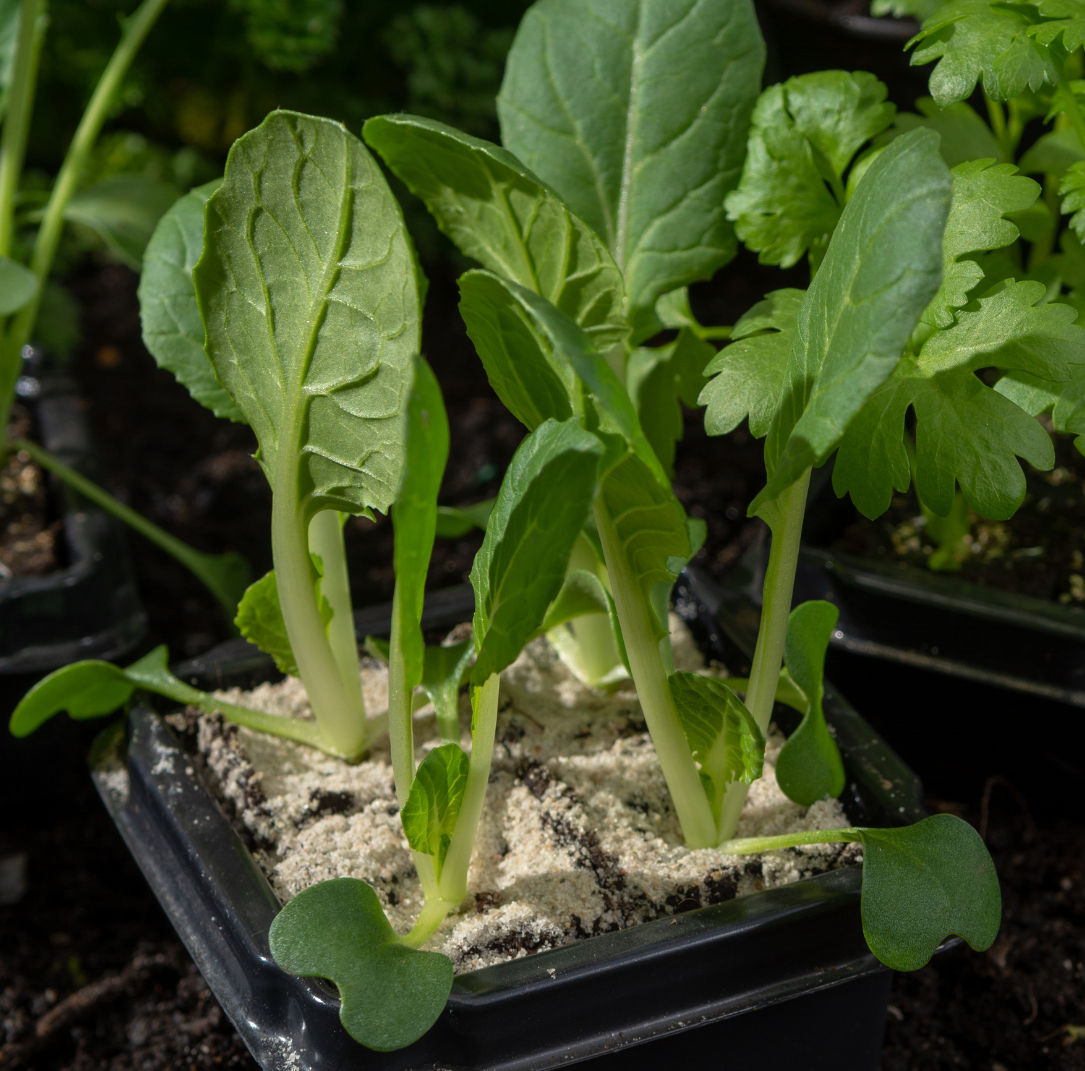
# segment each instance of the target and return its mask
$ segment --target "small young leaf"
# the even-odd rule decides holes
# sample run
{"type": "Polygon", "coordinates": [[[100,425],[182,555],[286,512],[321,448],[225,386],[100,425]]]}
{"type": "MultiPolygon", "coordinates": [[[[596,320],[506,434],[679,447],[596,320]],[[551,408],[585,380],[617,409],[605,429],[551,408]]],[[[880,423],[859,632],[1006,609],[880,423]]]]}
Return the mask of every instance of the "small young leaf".
{"type": "Polygon", "coordinates": [[[577,322],[603,349],[620,340],[626,331],[623,315],[624,286],[620,272],[600,238],[507,150],[436,121],[409,115],[386,115],[367,120],[362,135],[407,187],[423,200],[441,228],[464,253],[488,269],[541,294],[577,322]]]}
{"type": "Polygon", "coordinates": [[[937,152],[938,136],[929,130],[917,130],[893,140],[875,159],[849,202],[801,308],[789,360],[788,388],[765,445],[769,482],[749,507],[750,516],[774,500],[810,467],[822,463],[836,447],[853,416],[894,369],[923,310],[937,291],[941,277],[941,241],[951,197],[950,174],[937,152]]]}
{"type": "Polygon", "coordinates": [[[846,777],[840,753],[825,721],[822,705],[824,690],[824,658],[840,612],[831,603],[818,600],[803,602],[789,614],[785,648],[785,660],[789,676],[807,698],[807,707],[801,723],[789,737],[776,760],[776,781],[790,800],[808,807],[821,798],[839,796],[845,787],[846,777]]]}
{"type": "Polygon", "coordinates": [[[561,589],[549,607],[539,631],[545,633],[574,618],[591,613],[611,613],[613,606],[612,599],[597,575],[585,569],[570,569],[564,579],[561,589]]]}
{"type": "Polygon", "coordinates": [[[863,846],[862,922],[867,943],[879,960],[898,971],[916,970],[925,965],[943,940],[950,935],[960,935],[977,952],[991,947],[1000,926],[1001,898],[997,876],[991,859],[977,832],[964,821],[950,814],[939,814],[902,829],[859,829],[863,846]]]}
{"type": "Polygon", "coordinates": [[[478,654],[471,680],[479,685],[511,663],[534,632],[542,625],[547,609],[561,590],[571,550],[588,516],[595,493],[602,444],[573,418],[562,423],[548,419],[519,445],[506,474],[470,575],[475,594],[474,636],[478,654]]]}
{"type": "Polygon", "coordinates": [[[963,102],[955,103],[943,109],[930,97],[921,97],[914,104],[921,115],[898,111],[893,128],[877,139],[874,144],[884,144],[893,138],[918,127],[926,127],[940,134],[940,153],[950,169],[969,161],[991,159],[998,163],[1013,162],[1005,160],[1002,149],[988,125],[971,106],[963,102]]]}
{"type": "Polygon", "coordinates": [[[734,430],[748,415],[751,434],[758,438],[766,435],[783,396],[787,380],[788,357],[794,338],[795,324],[806,292],[794,289],[772,291],[739,319],[732,332],[733,342],[718,353],[704,369],[704,375],[715,375],[701,392],[699,402],[706,407],[705,430],[710,435],[722,435],[734,430]]]}
{"type": "Polygon", "coordinates": [[[765,743],[763,735],[741,700],[721,681],[698,674],[681,671],[669,676],[670,689],[690,749],[699,765],[702,783],[717,821],[727,785],[734,782],[749,784],[761,776],[765,743]]]}
{"type": "Polygon", "coordinates": [[[458,538],[475,528],[484,530],[496,499],[488,499],[467,507],[437,507],[436,536],[440,538],[458,538]]]}
{"type": "Polygon", "coordinates": [[[1071,126],[1062,130],[1050,131],[1040,136],[1034,144],[1026,151],[1018,162],[1019,169],[1025,174],[1051,174],[1061,178],[1075,163],[1085,160],[1085,152],[1077,135],[1071,126]]]}
{"type": "Polygon", "coordinates": [[[128,701],[136,687],[120,668],[100,660],[85,660],[68,665],[54,671],[34,685],[16,706],[9,723],[10,732],[17,738],[26,737],[59,712],[66,711],[72,719],[82,720],[110,714],[128,701]]]}
{"type": "Polygon", "coordinates": [[[39,285],[38,277],[25,266],[5,256],[0,256],[0,316],[5,316],[18,311],[30,301],[38,291],[39,285]]]}
{"type": "Polygon", "coordinates": [[[736,184],[743,159],[748,118],[760,86],[765,51],[752,5],[745,0],[716,4],[677,2],[647,5],[631,0],[602,5],[583,0],[544,0],[531,6],[521,23],[507,60],[498,106],[504,144],[558,193],[572,209],[605,240],[626,279],[628,307],[635,321],[653,321],[652,308],[658,295],[711,274],[734,255],[735,241],[723,213],[723,196],[736,184]]]}
{"type": "Polygon", "coordinates": [[[439,878],[458,817],[467,782],[470,760],[457,743],[449,742],[432,749],[425,757],[417,771],[401,815],[404,832],[412,849],[434,857],[436,874],[439,878]]]}
{"type": "Polygon", "coordinates": [[[269,935],[271,954],[282,969],[297,976],[329,978],[337,986],[341,1003],[340,1018],[347,1032],[365,1047],[382,1052],[403,1048],[420,1038],[434,1023],[445,1007],[453,978],[453,965],[445,955],[408,948],[392,929],[371,886],[355,878],[337,878],[312,885],[288,902],[272,923],[269,935]]]}
{"type": "Polygon", "coordinates": [[[144,343],[158,364],[172,373],[189,391],[194,399],[221,417],[240,422],[245,421],[241,411],[217,378],[204,349],[204,328],[197,303],[192,271],[204,250],[204,213],[207,200],[222,183],[219,179],[192,190],[178,200],[160,220],[146,248],[138,293],[144,343]]]}
{"type": "Polygon", "coordinates": [[[433,705],[443,740],[454,741],[459,737],[458,722],[459,690],[469,677],[469,668],[474,655],[474,644],[472,640],[467,640],[451,646],[427,646],[424,651],[421,687],[433,705]]]}

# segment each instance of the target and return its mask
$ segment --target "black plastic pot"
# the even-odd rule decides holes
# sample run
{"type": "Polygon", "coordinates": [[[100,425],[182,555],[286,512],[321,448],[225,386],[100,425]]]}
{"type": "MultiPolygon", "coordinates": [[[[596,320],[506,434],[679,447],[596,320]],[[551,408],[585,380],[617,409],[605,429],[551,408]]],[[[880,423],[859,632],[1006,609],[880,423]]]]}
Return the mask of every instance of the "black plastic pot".
{"type": "MultiPolygon", "coordinates": [[[[859,912],[861,870],[852,868],[458,976],[445,1012],[428,1034],[408,1049],[382,1055],[360,1047],[340,1027],[337,996],[328,985],[283,974],[268,955],[268,929],[280,905],[254,860],[199,778],[198,766],[158,715],[137,707],[127,722],[127,742],[119,725],[103,733],[91,762],[98,790],[154,891],[222,1006],[264,1071],[474,1069],[538,1071],[587,1060],[600,1069],[660,1068],[676,1061],[752,1062],[765,1071],[870,1071],[878,1067],[891,974],[871,956],[862,937],[859,912]]],[[[829,688],[825,710],[847,760],[847,806],[853,821],[898,824],[922,818],[921,785],[844,699],[829,688]]],[[[684,577],[676,591],[677,610],[690,622],[706,650],[741,670],[756,631],[757,611],[747,600],[692,575],[684,577]]],[[[203,683],[247,683],[267,670],[250,654],[231,649],[229,663],[209,656],[178,671],[203,683]]],[[[463,619],[470,613],[469,590],[452,589],[436,612],[431,602],[429,621],[463,619]]],[[[387,608],[371,613],[365,631],[388,631],[387,608]]]]}

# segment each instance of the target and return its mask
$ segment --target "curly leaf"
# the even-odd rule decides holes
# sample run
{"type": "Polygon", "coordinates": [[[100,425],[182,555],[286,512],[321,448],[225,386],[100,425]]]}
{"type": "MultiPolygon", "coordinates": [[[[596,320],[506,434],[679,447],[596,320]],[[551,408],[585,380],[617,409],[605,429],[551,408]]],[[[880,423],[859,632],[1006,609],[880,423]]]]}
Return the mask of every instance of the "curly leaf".
{"type": "Polygon", "coordinates": [[[445,1007],[454,976],[451,962],[445,955],[408,948],[393,930],[372,887],[355,878],[338,878],[314,884],[289,901],[271,924],[269,939],[272,956],[284,971],[304,977],[321,977],[333,981],[339,990],[341,1023],[350,1035],[367,1048],[383,1052],[404,1048],[422,1036],[434,1023],[445,1007]]]}

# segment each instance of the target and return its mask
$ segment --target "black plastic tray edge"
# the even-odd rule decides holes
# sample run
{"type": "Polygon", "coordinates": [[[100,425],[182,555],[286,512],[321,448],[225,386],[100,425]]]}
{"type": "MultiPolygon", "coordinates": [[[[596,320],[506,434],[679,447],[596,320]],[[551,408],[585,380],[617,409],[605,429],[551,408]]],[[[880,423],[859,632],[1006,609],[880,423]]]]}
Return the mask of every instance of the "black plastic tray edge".
{"type": "MultiPolygon", "coordinates": [[[[305,1027],[298,1014],[297,1001],[309,1004],[310,1014],[337,1019],[337,1001],[322,984],[284,976],[268,957],[265,934],[279,903],[250,855],[199,780],[189,760],[162,721],[143,708],[133,712],[127,770],[117,758],[95,769],[95,782],[117,825],[189,950],[258,1061],[267,1069],[340,1066],[339,1060],[302,1063],[292,1037],[305,1027]],[[241,905],[222,902],[217,892],[227,877],[244,888],[241,905]],[[254,1001],[282,1025],[279,1031],[253,1021],[254,1001]],[[192,921],[210,911],[217,932],[198,932],[192,921]],[[257,964],[258,992],[243,971],[246,961],[257,964]],[[234,925],[224,924],[232,911],[234,925]]],[[[649,946],[688,947],[717,940],[725,927],[733,939],[759,924],[777,926],[850,910],[856,925],[861,873],[854,868],[595,939],[459,977],[446,1016],[452,1020],[480,1006],[514,1002],[525,984],[554,992],[598,971],[598,960],[634,962],[649,946]]],[[[885,969],[866,950],[857,926],[851,955],[742,994],[660,1015],[622,1043],[647,1041],[669,1031],[686,1029],[885,969]]],[[[536,1071],[606,1052],[615,1046],[613,1030],[566,1044],[552,1057],[535,1052],[522,1059],[484,1066],[536,1071]]],[[[865,771],[891,801],[921,799],[918,782],[884,745],[888,767],[863,755],[848,765],[865,771]],[[903,796],[900,781],[905,774],[910,783],[903,796]]],[[[749,645],[751,604],[692,577],[698,595],[717,596],[717,618],[739,648],[749,645]]],[[[477,1066],[482,1064],[448,1064],[441,1059],[401,1063],[392,1054],[377,1058],[347,1040],[354,1053],[351,1065],[387,1068],[477,1066]]],[[[903,821],[922,817],[922,806],[896,805],[903,821]]],[[[833,702],[856,727],[866,723],[835,695],[833,702]]],[[[877,739],[867,726],[871,744],[877,739]]]]}

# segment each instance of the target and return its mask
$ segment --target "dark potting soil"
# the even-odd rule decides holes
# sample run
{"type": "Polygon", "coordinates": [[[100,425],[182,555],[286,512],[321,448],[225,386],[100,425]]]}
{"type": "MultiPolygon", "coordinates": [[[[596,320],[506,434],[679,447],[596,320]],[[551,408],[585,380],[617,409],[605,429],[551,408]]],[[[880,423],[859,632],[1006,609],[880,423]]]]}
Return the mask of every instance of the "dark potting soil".
{"type": "MultiPolygon", "coordinates": [[[[961,569],[950,574],[977,584],[999,588],[1076,607],[1085,607],[1085,458],[1077,450],[1070,435],[1054,435],[1056,462],[1052,471],[1042,472],[1023,462],[1027,486],[1024,503],[1009,521],[991,521],[970,512],[970,535],[961,548],[961,569]]],[[[874,522],[856,514],[841,536],[831,542],[831,548],[885,562],[896,562],[903,568],[926,568],[929,557],[935,548],[913,491],[894,495],[890,509],[874,522]]]]}
{"type": "MultiPolygon", "coordinates": [[[[0,906],[0,1068],[45,1071],[164,1071],[256,1067],[173,933],[87,781],[77,786],[61,819],[46,823],[17,814],[0,829],[0,895],[10,888],[10,862],[15,855],[25,856],[27,882],[17,903],[0,906]]],[[[986,954],[956,948],[920,971],[895,978],[882,1065],[885,1071],[1084,1071],[1085,1060],[1085,826],[1034,827],[1002,789],[996,786],[985,830],[1003,884],[1004,922],[997,942],[986,954]]],[[[983,807],[944,803],[937,806],[980,823],[983,807]]]]}

